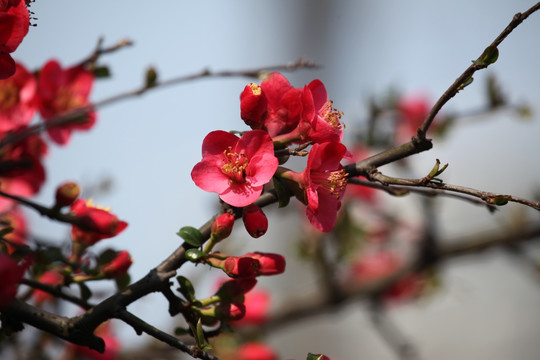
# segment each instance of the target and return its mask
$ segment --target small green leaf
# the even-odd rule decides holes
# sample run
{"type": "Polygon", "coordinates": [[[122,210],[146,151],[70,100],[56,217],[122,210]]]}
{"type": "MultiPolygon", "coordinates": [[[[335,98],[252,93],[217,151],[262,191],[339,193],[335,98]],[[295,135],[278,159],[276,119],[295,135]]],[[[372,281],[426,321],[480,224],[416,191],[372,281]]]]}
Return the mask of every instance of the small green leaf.
{"type": "Polygon", "coordinates": [[[184,335],[188,335],[190,333],[189,329],[184,328],[180,327],[176,327],[174,331],[175,335],[180,336],[184,335]]]}
{"type": "Polygon", "coordinates": [[[187,300],[191,302],[195,299],[195,290],[190,280],[183,276],[179,276],[176,278],[180,286],[179,290],[180,292],[186,299],[187,300]]]}
{"type": "Polygon", "coordinates": [[[474,78],[472,76],[468,78],[458,87],[457,92],[461,91],[462,90],[469,85],[474,81],[474,78]]]}
{"type": "Polygon", "coordinates": [[[121,290],[125,288],[131,283],[131,279],[129,274],[127,273],[115,279],[116,285],[118,290],[121,290]]]}
{"type": "Polygon", "coordinates": [[[186,252],[186,257],[189,261],[194,262],[196,262],[203,257],[204,257],[205,254],[201,251],[197,249],[191,248],[193,249],[188,249],[186,252]]]}
{"type": "Polygon", "coordinates": [[[114,259],[115,259],[117,255],[117,251],[116,251],[112,249],[106,249],[100,253],[97,260],[98,265],[104,265],[109,263],[114,259]]]}
{"type": "Polygon", "coordinates": [[[79,286],[81,291],[81,298],[86,301],[92,296],[92,293],[88,286],[84,283],[80,282],[82,283],[78,283],[79,286]]]}
{"type": "Polygon", "coordinates": [[[495,205],[500,206],[506,205],[511,198],[510,196],[506,195],[497,195],[499,196],[490,197],[484,200],[487,202],[487,203],[495,205]]]}
{"type": "Polygon", "coordinates": [[[484,51],[478,60],[474,60],[473,63],[477,65],[484,66],[488,67],[487,66],[497,61],[499,54],[497,47],[493,46],[488,46],[484,51]]]}
{"type": "Polygon", "coordinates": [[[308,355],[306,359],[307,360],[322,360],[324,357],[324,355],[320,354],[316,354],[308,353],[308,355]]]}
{"type": "Polygon", "coordinates": [[[92,72],[96,78],[108,78],[112,75],[108,66],[97,66],[92,69],[92,72]]]}
{"type": "Polygon", "coordinates": [[[281,208],[287,206],[289,203],[291,195],[284,180],[278,177],[274,176],[273,181],[274,187],[276,191],[278,199],[278,207],[281,208]]]}
{"type": "Polygon", "coordinates": [[[186,242],[191,245],[195,247],[197,247],[201,246],[203,242],[203,238],[202,235],[199,230],[193,227],[189,226],[185,226],[180,229],[177,234],[179,236],[186,242]]]}
{"type": "Polygon", "coordinates": [[[12,232],[13,232],[14,228],[12,227],[7,227],[0,230],[0,237],[3,237],[8,234],[12,232]]]}
{"type": "Polygon", "coordinates": [[[205,339],[204,332],[202,326],[202,321],[200,317],[197,322],[196,328],[196,332],[195,337],[198,348],[204,351],[207,345],[206,343],[205,345],[205,339]]]}
{"type": "Polygon", "coordinates": [[[155,86],[157,83],[157,79],[158,77],[156,69],[153,67],[149,67],[146,72],[145,77],[145,84],[146,88],[150,88],[155,86]]]}

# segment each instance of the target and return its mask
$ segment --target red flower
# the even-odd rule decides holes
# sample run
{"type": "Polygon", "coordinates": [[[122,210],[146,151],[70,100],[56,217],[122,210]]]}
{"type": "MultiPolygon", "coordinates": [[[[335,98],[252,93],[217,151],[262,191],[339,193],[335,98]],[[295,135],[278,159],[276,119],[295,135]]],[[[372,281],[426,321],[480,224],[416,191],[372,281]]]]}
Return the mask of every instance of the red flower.
{"type": "Polygon", "coordinates": [[[399,269],[400,261],[394,252],[386,251],[380,251],[372,254],[364,254],[357,260],[352,265],[351,269],[353,281],[358,284],[367,284],[382,279],[391,275],[399,269]]]}
{"type": "Polygon", "coordinates": [[[104,209],[95,207],[90,199],[86,201],[82,199],[78,199],[71,207],[71,212],[80,219],[81,219],[86,226],[86,228],[82,229],[74,225],[71,232],[73,241],[78,243],[82,243],[86,246],[90,246],[103,239],[113,237],[120,233],[128,226],[127,222],[119,220],[117,216],[104,209]]]}
{"type": "Polygon", "coordinates": [[[282,255],[278,254],[257,252],[243,254],[242,258],[248,258],[255,259],[259,262],[260,266],[258,271],[258,275],[275,275],[283,273],[285,269],[286,264],[285,259],[282,255]]]}
{"type": "Polygon", "coordinates": [[[262,343],[252,342],[248,342],[239,347],[236,358],[239,360],[277,360],[278,357],[275,351],[269,346],[262,343]]]}
{"type": "Polygon", "coordinates": [[[216,241],[218,241],[228,237],[231,233],[234,225],[235,219],[234,215],[228,213],[224,213],[217,218],[212,224],[211,229],[211,233],[216,241]]]}
{"type": "Polygon", "coordinates": [[[337,212],[341,205],[341,200],[344,194],[347,183],[347,176],[340,162],[347,153],[347,149],[343,144],[334,142],[328,142],[321,144],[314,144],[309,154],[306,169],[301,173],[297,173],[287,169],[280,169],[282,177],[296,182],[305,192],[305,199],[307,203],[306,214],[312,225],[319,230],[326,232],[332,230],[336,222],[337,216],[337,212]]]}
{"type": "Polygon", "coordinates": [[[26,270],[30,264],[30,262],[24,262],[18,265],[15,260],[8,256],[0,253],[0,277],[3,281],[0,281],[0,309],[10,304],[14,299],[16,295],[19,282],[20,282],[26,270]]]}
{"type": "Polygon", "coordinates": [[[240,320],[234,322],[231,324],[235,326],[254,325],[261,325],[265,323],[267,319],[267,315],[269,310],[270,304],[270,295],[267,291],[259,290],[253,290],[245,294],[244,303],[245,309],[245,313],[244,317],[240,320]]]}
{"type": "Polygon", "coordinates": [[[25,1],[19,0],[10,0],[0,2],[0,79],[6,79],[14,74],[16,70],[16,65],[10,54],[15,51],[28,32],[30,22],[29,13],[26,7],[25,1]]]}
{"type": "MultiPolygon", "coordinates": [[[[417,131],[431,110],[431,102],[426,96],[418,95],[410,95],[412,96],[407,96],[400,99],[396,107],[398,112],[398,120],[396,130],[396,135],[399,141],[408,141],[412,136],[416,135],[417,131]]],[[[430,128],[432,130],[435,128],[436,124],[432,124],[430,128]]]]}
{"type": "Polygon", "coordinates": [[[333,107],[333,101],[328,99],[327,93],[324,85],[321,81],[316,79],[311,82],[308,86],[313,97],[314,106],[316,111],[314,119],[311,125],[311,131],[309,132],[308,139],[317,143],[330,142],[341,142],[343,134],[343,126],[340,120],[343,113],[333,107]]]}
{"type": "Polygon", "coordinates": [[[112,261],[107,264],[103,266],[102,271],[106,278],[117,278],[126,274],[133,261],[128,251],[120,251],[112,261]]]}
{"type": "Polygon", "coordinates": [[[206,191],[218,193],[221,199],[232,206],[241,207],[251,204],[261,195],[264,186],[273,176],[278,165],[278,161],[274,154],[274,149],[272,140],[268,134],[260,130],[254,130],[246,133],[240,138],[230,133],[223,131],[214,131],[208,134],[203,141],[202,150],[203,159],[193,169],[191,173],[192,178],[196,185],[206,191]]]}
{"type": "MultiPolygon", "coordinates": [[[[33,195],[39,191],[45,180],[45,170],[41,162],[42,157],[47,153],[47,145],[39,135],[33,135],[18,143],[10,145],[4,148],[4,153],[0,161],[12,165],[6,167],[0,171],[0,189],[8,193],[24,197],[28,197],[33,195]]],[[[13,200],[1,197],[0,200],[0,212],[8,211],[14,204],[13,200]]]]}
{"type": "Polygon", "coordinates": [[[22,245],[26,244],[27,228],[26,221],[22,212],[18,207],[14,207],[12,210],[1,215],[0,220],[0,224],[3,228],[10,227],[14,230],[4,236],[5,239],[10,242],[6,242],[7,250],[8,254],[12,254],[16,249],[15,245],[22,245]],[[13,245],[9,244],[13,242],[13,245]]]}
{"type": "Polygon", "coordinates": [[[246,124],[255,129],[262,129],[267,131],[272,138],[278,135],[286,134],[291,132],[297,128],[301,122],[310,124],[314,116],[315,112],[313,101],[310,90],[306,87],[302,88],[294,88],[282,74],[278,73],[273,73],[261,83],[260,87],[252,83],[248,84],[241,95],[241,115],[246,124]]]}
{"type": "MultiPolygon", "coordinates": [[[[64,281],[64,277],[56,270],[49,270],[42,274],[39,280],[40,283],[52,286],[56,286],[62,284],[64,281]]],[[[37,289],[36,289],[32,295],[33,298],[36,304],[39,305],[43,304],[46,301],[51,301],[55,299],[53,295],[47,292],[37,289]]]]}
{"type": "Polygon", "coordinates": [[[252,237],[257,238],[265,234],[268,228],[268,221],[266,216],[260,207],[254,204],[251,204],[243,209],[243,220],[245,227],[248,232],[252,237]]]}
{"type": "Polygon", "coordinates": [[[26,126],[31,120],[34,114],[36,107],[35,97],[37,86],[34,76],[22,65],[17,63],[14,75],[8,79],[0,80],[0,134],[12,131],[22,126],[26,126]]]}
{"type": "MultiPolygon", "coordinates": [[[[88,98],[93,85],[94,75],[89,71],[80,66],[62,69],[59,63],[55,60],[51,60],[43,66],[40,72],[38,82],[38,95],[39,110],[46,122],[55,116],[77,108],[85,106],[90,104],[88,98]]],[[[50,127],[46,130],[53,141],[61,145],[67,144],[70,138],[71,132],[75,129],[85,130],[90,128],[94,125],[96,118],[96,113],[90,110],[83,119],[57,126],[50,127]]]]}

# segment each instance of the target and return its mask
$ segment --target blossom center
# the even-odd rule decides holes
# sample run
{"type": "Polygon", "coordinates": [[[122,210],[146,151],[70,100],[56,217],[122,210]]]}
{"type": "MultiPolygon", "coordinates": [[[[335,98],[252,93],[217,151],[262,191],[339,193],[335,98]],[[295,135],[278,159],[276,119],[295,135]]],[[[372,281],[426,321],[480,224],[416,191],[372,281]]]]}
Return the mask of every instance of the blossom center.
{"type": "Polygon", "coordinates": [[[244,153],[240,153],[232,152],[232,147],[227,147],[229,148],[223,151],[224,157],[224,163],[221,168],[223,173],[227,175],[232,183],[244,183],[245,181],[246,172],[245,170],[248,165],[248,161],[247,157],[244,153]]]}
{"type": "Polygon", "coordinates": [[[343,117],[343,112],[338,110],[333,107],[333,100],[328,100],[321,108],[319,111],[319,114],[324,121],[333,127],[337,129],[342,129],[343,127],[341,120],[342,115],[343,117]]]}
{"type": "Polygon", "coordinates": [[[262,91],[261,87],[258,85],[254,83],[249,83],[248,85],[251,89],[252,90],[252,94],[257,96],[261,95],[262,91]]]}
{"type": "Polygon", "coordinates": [[[347,183],[347,174],[344,169],[329,171],[331,170],[322,171],[311,171],[310,176],[312,182],[320,186],[319,188],[324,190],[337,199],[340,199],[342,195],[345,190],[347,183]]]}
{"type": "Polygon", "coordinates": [[[11,110],[19,100],[19,96],[17,87],[15,85],[12,81],[10,81],[0,86],[0,109],[4,111],[11,110]]]}
{"type": "Polygon", "coordinates": [[[67,88],[63,87],[59,89],[59,90],[54,100],[54,107],[60,112],[62,112],[76,108],[80,106],[84,105],[84,101],[74,95],[72,91],[67,88]]]}

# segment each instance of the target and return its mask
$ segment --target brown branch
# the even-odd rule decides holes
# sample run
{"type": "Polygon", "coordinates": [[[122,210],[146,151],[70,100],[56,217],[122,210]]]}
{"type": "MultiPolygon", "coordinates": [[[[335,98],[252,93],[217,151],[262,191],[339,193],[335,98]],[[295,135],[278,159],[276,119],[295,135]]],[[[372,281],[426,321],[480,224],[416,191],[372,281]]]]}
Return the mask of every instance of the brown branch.
{"type": "Polygon", "coordinates": [[[348,180],[348,185],[354,185],[365,186],[381,190],[393,196],[404,196],[413,193],[430,197],[439,197],[437,196],[450,197],[469,202],[475,205],[485,206],[491,213],[499,209],[495,206],[473,197],[467,196],[462,194],[445,192],[444,190],[435,189],[415,188],[404,186],[387,185],[357,178],[352,178],[348,180]]]}
{"type": "MultiPolygon", "coordinates": [[[[418,130],[417,134],[413,141],[421,141],[424,139],[427,132],[435,117],[445,104],[452,98],[470,81],[472,81],[472,75],[477,71],[485,68],[489,65],[482,62],[483,54],[478,57],[478,59],[462,73],[437,101],[418,130]]],[[[523,13],[518,13],[514,15],[511,21],[508,25],[499,35],[487,48],[497,48],[502,42],[513,30],[533,13],[540,9],[540,2],[539,2],[523,13]]]]}
{"type": "MultiPolygon", "coordinates": [[[[338,311],[346,304],[369,298],[381,293],[403,277],[419,270],[415,262],[411,262],[404,265],[394,273],[377,281],[354,288],[343,289],[341,293],[342,297],[337,302],[323,297],[300,297],[296,299],[288,299],[286,307],[274,313],[264,325],[259,326],[258,331],[274,331],[289,324],[309,318],[338,311]]],[[[535,240],[540,240],[540,223],[532,222],[512,231],[503,231],[497,230],[458,239],[441,241],[446,245],[440,245],[435,249],[437,264],[448,261],[460,256],[471,255],[493,248],[535,240]]]]}
{"type": "Polygon", "coordinates": [[[531,201],[523,198],[517,197],[512,195],[500,194],[474,189],[462,186],[453,185],[431,181],[426,181],[426,178],[418,179],[405,179],[390,177],[374,170],[369,176],[370,180],[378,181],[386,186],[391,185],[396,185],[428,188],[435,189],[439,191],[449,191],[464,194],[483,200],[486,204],[502,206],[509,202],[519,203],[540,211],[540,203],[531,201]]]}

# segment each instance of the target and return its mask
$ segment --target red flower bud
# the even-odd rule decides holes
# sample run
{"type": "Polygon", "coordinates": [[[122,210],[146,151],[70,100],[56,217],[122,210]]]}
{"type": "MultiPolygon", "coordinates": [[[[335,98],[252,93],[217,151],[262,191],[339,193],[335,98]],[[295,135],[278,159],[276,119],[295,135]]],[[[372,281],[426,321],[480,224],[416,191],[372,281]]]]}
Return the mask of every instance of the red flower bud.
{"type": "Polygon", "coordinates": [[[72,204],[77,198],[80,194],[80,188],[76,183],[72,182],[66,182],[58,187],[56,191],[56,205],[54,206],[61,207],[68,206],[72,204]]]}
{"type": "Polygon", "coordinates": [[[93,206],[90,199],[87,203],[82,199],[78,199],[71,207],[71,212],[81,220],[83,226],[79,227],[74,225],[72,228],[72,238],[74,242],[82,243],[87,246],[90,246],[103,239],[115,236],[124,230],[128,226],[127,222],[119,220],[117,216],[112,214],[107,210],[98,208],[93,206]]]}
{"type": "Polygon", "coordinates": [[[122,251],[117,253],[116,257],[110,262],[104,266],[103,265],[102,272],[106,278],[117,278],[127,273],[127,272],[133,261],[128,251],[122,251]]]}
{"type": "Polygon", "coordinates": [[[264,95],[260,86],[254,83],[249,83],[241,94],[240,97],[241,117],[245,122],[249,126],[253,129],[258,129],[262,127],[263,123],[263,116],[267,109],[267,101],[265,95],[264,95]]]}
{"type": "Polygon", "coordinates": [[[260,265],[258,275],[274,275],[284,273],[286,264],[285,259],[282,255],[270,253],[253,252],[255,253],[248,253],[242,256],[243,258],[246,257],[251,258],[258,261],[260,265]]]}
{"type": "Polygon", "coordinates": [[[211,232],[217,242],[218,241],[228,237],[232,231],[235,219],[233,215],[228,213],[224,213],[217,218],[213,223],[211,227],[211,232]]]}
{"type": "Polygon", "coordinates": [[[254,277],[260,274],[260,265],[258,260],[250,257],[235,257],[231,256],[225,260],[223,269],[229,276],[241,278],[242,277],[254,277]]]}
{"type": "Polygon", "coordinates": [[[265,234],[268,228],[268,221],[266,216],[260,207],[254,204],[251,204],[243,209],[243,221],[247,231],[252,237],[257,238],[265,234]]]}

